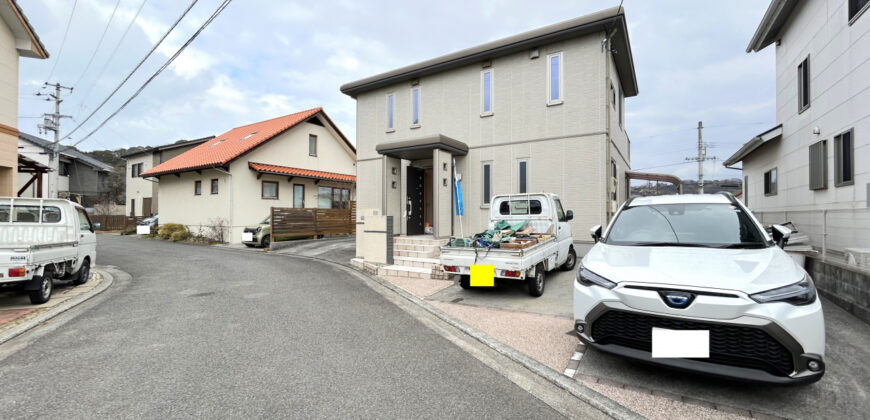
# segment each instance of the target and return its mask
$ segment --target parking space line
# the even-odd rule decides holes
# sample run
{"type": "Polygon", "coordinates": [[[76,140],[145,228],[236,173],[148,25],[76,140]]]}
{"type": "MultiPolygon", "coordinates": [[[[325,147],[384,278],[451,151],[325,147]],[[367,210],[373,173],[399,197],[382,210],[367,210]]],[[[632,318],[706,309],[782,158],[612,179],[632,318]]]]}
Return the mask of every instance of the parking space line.
{"type": "Polygon", "coordinates": [[[585,345],[579,341],[573,353],[568,362],[568,364],[563,373],[566,376],[573,379],[577,373],[579,369],[579,365],[585,351],[585,345]]]}

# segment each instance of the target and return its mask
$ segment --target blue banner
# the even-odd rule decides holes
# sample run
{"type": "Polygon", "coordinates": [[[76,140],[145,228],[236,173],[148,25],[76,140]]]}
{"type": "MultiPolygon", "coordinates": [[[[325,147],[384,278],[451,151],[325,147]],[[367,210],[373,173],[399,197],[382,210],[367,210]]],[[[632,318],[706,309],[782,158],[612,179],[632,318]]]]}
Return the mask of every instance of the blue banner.
{"type": "Polygon", "coordinates": [[[463,216],[464,214],[463,204],[462,197],[462,193],[460,183],[458,180],[454,180],[455,185],[456,207],[456,216],[463,216]]]}

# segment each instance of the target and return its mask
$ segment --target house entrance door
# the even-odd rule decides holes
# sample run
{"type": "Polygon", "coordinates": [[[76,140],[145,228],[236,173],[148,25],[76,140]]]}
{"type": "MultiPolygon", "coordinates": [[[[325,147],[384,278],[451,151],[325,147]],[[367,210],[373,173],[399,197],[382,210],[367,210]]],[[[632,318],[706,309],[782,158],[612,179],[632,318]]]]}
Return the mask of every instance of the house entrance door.
{"type": "Polygon", "coordinates": [[[407,167],[406,200],[407,224],[406,229],[407,235],[420,235],[424,234],[424,177],[425,170],[423,169],[410,166],[407,167]]]}
{"type": "Polygon", "coordinates": [[[152,199],[151,197],[147,197],[142,199],[142,215],[148,217],[153,216],[152,209],[152,199]]]}

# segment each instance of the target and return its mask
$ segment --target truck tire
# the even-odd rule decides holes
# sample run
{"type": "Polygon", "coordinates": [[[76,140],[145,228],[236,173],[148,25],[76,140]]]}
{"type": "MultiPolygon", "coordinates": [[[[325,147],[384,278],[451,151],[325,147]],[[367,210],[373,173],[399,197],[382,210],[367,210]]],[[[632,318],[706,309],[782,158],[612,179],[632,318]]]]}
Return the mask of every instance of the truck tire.
{"type": "Polygon", "coordinates": [[[545,271],[543,263],[539,263],[535,269],[535,276],[527,277],[526,281],[528,286],[529,295],[533,297],[539,297],[543,294],[545,286],[545,271]]]}
{"type": "Polygon", "coordinates": [[[576,253],[572,245],[569,249],[569,253],[565,263],[559,268],[564,271],[570,271],[574,269],[576,265],[577,259],[576,253]]]}
{"type": "Polygon", "coordinates": [[[31,280],[39,283],[40,287],[36,290],[30,290],[29,293],[30,300],[32,304],[42,304],[48,302],[51,296],[53,288],[52,279],[50,276],[36,276],[31,280]]]}
{"type": "Polygon", "coordinates": [[[90,259],[85,259],[82,264],[78,272],[75,276],[72,282],[75,285],[80,285],[85,283],[89,280],[90,274],[90,259]]]}
{"type": "Polygon", "coordinates": [[[467,289],[465,290],[471,289],[470,280],[470,276],[468,275],[460,275],[459,284],[462,289],[467,289]]]}

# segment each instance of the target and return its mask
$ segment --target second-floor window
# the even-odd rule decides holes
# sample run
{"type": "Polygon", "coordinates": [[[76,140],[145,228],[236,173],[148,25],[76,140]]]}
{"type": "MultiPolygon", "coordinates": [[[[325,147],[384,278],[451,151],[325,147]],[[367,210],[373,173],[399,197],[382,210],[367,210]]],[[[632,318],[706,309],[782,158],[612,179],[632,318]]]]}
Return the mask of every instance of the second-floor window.
{"type": "Polygon", "coordinates": [[[59,161],[59,175],[62,176],[69,176],[69,162],[65,162],[61,161],[60,163],[59,161]]]}
{"type": "Polygon", "coordinates": [[[491,202],[492,190],[492,162],[482,162],[482,175],[483,185],[482,198],[483,198],[482,202],[484,206],[488,206],[491,202]]]}
{"type": "Polygon", "coordinates": [[[619,95],[619,103],[618,101],[619,107],[618,111],[619,115],[619,123],[620,127],[623,127],[624,121],[624,94],[622,90],[620,90],[619,95]]]}
{"type": "Polygon", "coordinates": [[[802,112],[810,106],[810,70],[809,55],[798,65],[798,113],[802,112]]]}
{"type": "Polygon", "coordinates": [[[310,133],[309,138],[309,156],[317,157],[317,136],[310,133]]]}
{"type": "Polygon", "coordinates": [[[492,90],[493,84],[493,70],[490,68],[481,71],[481,116],[493,115],[493,94],[492,90]]]}
{"type": "Polygon", "coordinates": [[[547,56],[547,77],[548,81],[547,100],[547,105],[556,105],[562,103],[563,99],[562,82],[563,53],[559,52],[547,56]]]}
{"type": "Polygon", "coordinates": [[[519,159],[518,162],[518,193],[526,193],[528,188],[527,175],[528,177],[528,159],[519,159]]]}
{"type": "Polygon", "coordinates": [[[848,18],[850,23],[854,22],[854,19],[859,15],[865,13],[866,9],[870,8],[870,0],[848,0],[848,18]]]}
{"type": "Polygon", "coordinates": [[[131,164],[131,177],[136,178],[134,177],[139,177],[141,173],[143,168],[143,164],[141,163],[131,164]]]}
{"type": "Polygon", "coordinates": [[[834,137],[835,156],[835,174],[837,187],[854,184],[854,159],[853,132],[851,129],[834,137]]]}
{"type": "Polygon", "coordinates": [[[387,125],[386,130],[390,131],[394,130],[394,110],[395,106],[394,99],[394,94],[391,93],[386,96],[387,125]]]}
{"type": "Polygon", "coordinates": [[[774,168],[764,173],[764,192],[765,196],[771,196],[777,194],[777,170],[778,169],[774,168]]]}
{"type": "Polygon", "coordinates": [[[420,86],[415,86],[411,88],[411,122],[412,128],[420,125],[420,86]]]}

